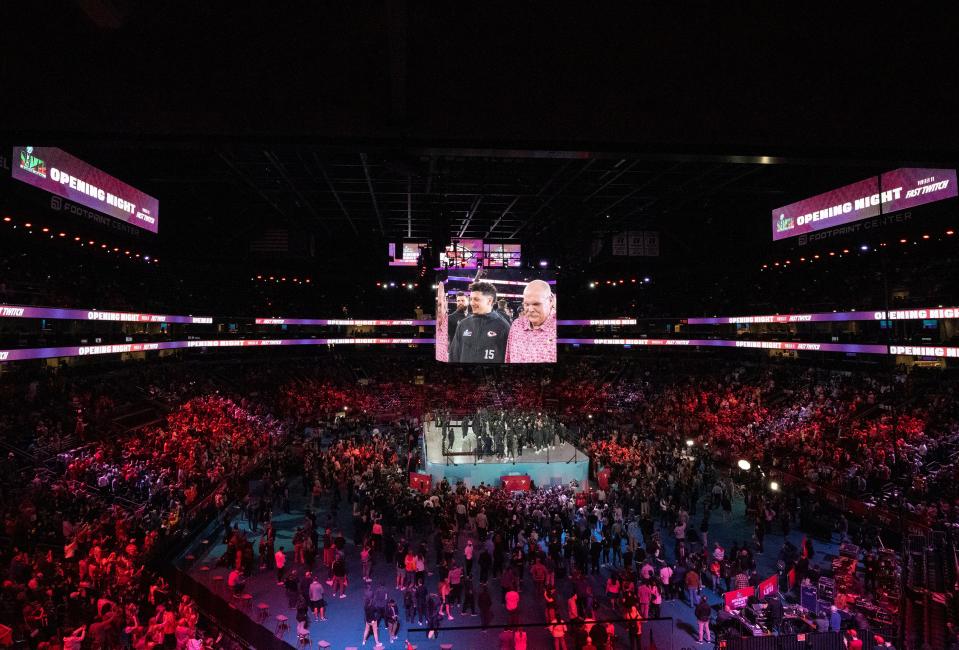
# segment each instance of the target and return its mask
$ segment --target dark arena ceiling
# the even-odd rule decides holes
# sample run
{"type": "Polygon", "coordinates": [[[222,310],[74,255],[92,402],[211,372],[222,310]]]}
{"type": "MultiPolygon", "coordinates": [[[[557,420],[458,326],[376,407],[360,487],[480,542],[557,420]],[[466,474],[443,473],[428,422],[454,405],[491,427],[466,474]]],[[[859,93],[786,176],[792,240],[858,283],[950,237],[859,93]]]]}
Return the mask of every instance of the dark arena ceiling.
{"type": "Polygon", "coordinates": [[[954,17],[917,24],[906,9],[883,10],[882,21],[804,11],[785,17],[774,7],[748,11],[718,5],[680,11],[641,4],[623,12],[565,9],[542,5],[433,6],[399,1],[274,7],[251,4],[139,3],[123,0],[75,0],[41,9],[10,3],[0,9],[5,44],[0,73],[8,101],[0,103],[0,142],[60,146],[162,200],[161,243],[185,256],[235,257],[272,229],[286,229],[292,238],[312,238],[331,260],[382,254],[384,241],[462,237],[519,242],[535,253],[576,259],[591,236],[629,229],[657,229],[666,247],[683,254],[740,257],[742,246],[769,246],[768,217],[771,208],[898,166],[955,166],[959,150],[957,77],[942,68],[956,48],[954,17]]]}

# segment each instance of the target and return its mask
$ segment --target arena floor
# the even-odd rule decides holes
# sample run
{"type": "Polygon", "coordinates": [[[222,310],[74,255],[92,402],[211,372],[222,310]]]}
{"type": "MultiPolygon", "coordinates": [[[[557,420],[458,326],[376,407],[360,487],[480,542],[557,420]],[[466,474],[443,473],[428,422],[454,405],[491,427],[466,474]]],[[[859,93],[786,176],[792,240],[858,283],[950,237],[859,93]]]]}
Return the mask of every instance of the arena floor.
{"type": "MultiPolygon", "coordinates": [[[[384,629],[385,647],[403,648],[403,641],[408,638],[419,650],[440,650],[440,643],[452,643],[454,650],[497,648],[498,626],[505,624],[505,610],[499,603],[499,588],[493,579],[489,583],[494,602],[492,625],[488,631],[460,628],[478,625],[479,617],[464,616],[454,609],[454,621],[443,620],[438,639],[428,640],[424,628],[406,626],[401,591],[394,590],[395,570],[381,563],[372,569],[374,584],[382,580],[399,604],[403,620],[398,641],[391,645],[384,629]]],[[[358,554],[349,538],[352,527],[350,511],[344,507],[337,522],[347,538],[347,557],[350,580],[346,599],[328,599],[327,622],[310,623],[312,648],[321,640],[329,641],[333,650],[362,646],[364,582],[361,578],[358,554]]],[[[662,616],[671,617],[672,621],[648,622],[644,628],[643,647],[647,648],[651,638],[659,650],[682,650],[688,648],[713,648],[712,644],[697,644],[694,637],[696,625],[691,608],[682,601],[674,600],[663,603],[662,616]]],[[[254,607],[261,602],[269,604],[270,617],[264,625],[273,632],[276,614],[287,614],[292,624],[284,636],[285,641],[296,647],[294,611],[288,607],[285,590],[277,585],[273,570],[261,570],[249,579],[246,588],[253,596],[254,607]]],[[[528,627],[529,648],[552,648],[552,642],[546,630],[543,609],[532,593],[532,586],[528,576],[523,585],[521,606],[524,622],[544,627],[528,627]]],[[[749,538],[752,527],[744,520],[744,506],[741,500],[736,500],[730,520],[725,523],[719,514],[711,522],[711,540],[719,541],[726,547],[749,538]]],[[[294,497],[290,514],[279,513],[274,520],[278,530],[277,545],[292,550],[292,534],[303,521],[304,501],[298,480],[290,487],[294,497]]],[[[784,537],[771,532],[766,538],[765,553],[757,556],[760,576],[772,575],[784,537]]],[[[205,579],[198,568],[225,553],[225,544],[211,545],[207,557],[199,556],[191,572],[193,577],[208,584],[214,575],[222,575],[226,580],[227,568],[214,568],[205,579]]],[[[835,543],[817,539],[815,562],[824,563],[839,550],[835,543]]],[[[594,577],[594,591],[603,603],[605,570],[602,579],[594,577]]],[[[614,617],[612,610],[604,604],[597,611],[597,619],[614,617]]],[[[706,590],[710,603],[718,608],[721,596],[706,590]]],[[[799,545],[803,536],[802,531],[790,532],[792,543],[799,545]]],[[[564,582],[558,581],[558,587],[563,598],[569,597],[564,582]]],[[[318,522],[324,522],[329,511],[321,505],[318,522]]],[[[622,644],[626,638],[625,631],[617,624],[617,636],[622,644]]],[[[672,545],[667,534],[667,557],[672,560],[672,545]]],[[[289,569],[305,570],[294,564],[290,553],[289,569]]],[[[259,533],[249,533],[255,547],[259,533]]],[[[434,589],[436,577],[432,576],[430,586],[434,589]]],[[[466,535],[460,535],[460,544],[465,543],[466,535]]],[[[366,647],[373,647],[372,638],[366,647]]]]}

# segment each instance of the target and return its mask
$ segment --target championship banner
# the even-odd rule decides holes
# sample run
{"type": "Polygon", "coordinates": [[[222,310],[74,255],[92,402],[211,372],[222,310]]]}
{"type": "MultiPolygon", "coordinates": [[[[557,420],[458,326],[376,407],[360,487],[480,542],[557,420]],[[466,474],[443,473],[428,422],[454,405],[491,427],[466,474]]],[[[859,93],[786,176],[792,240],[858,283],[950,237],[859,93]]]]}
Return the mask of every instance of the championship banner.
{"type": "Polygon", "coordinates": [[[423,494],[428,494],[431,490],[432,479],[431,475],[417,472],[410,472],[409,480],[409,484],[411,488],[420,492],[423,494]]]}
{"type": "Polygon", "coordinates": [[[755,592],[754,588],[745,588],[727,592],[726,591],[723,595],[726,607],[732,609],[741,609],[747,606],[749,598],[754,596],[755,592]]]}
{"type": "Polygon", "coordinates": [[[757,595],[760,600],[762,600],[767,596],[777,594],[779,593],[779,579],[776,573],[760,583],[757,589],[757,595]]]}
{"type": "Polygon", "coordinates": [[[516,491],[530,491],[530,477],[527,475],[505,475],[500,477],[504,489],[511,492],[516,491]]]}

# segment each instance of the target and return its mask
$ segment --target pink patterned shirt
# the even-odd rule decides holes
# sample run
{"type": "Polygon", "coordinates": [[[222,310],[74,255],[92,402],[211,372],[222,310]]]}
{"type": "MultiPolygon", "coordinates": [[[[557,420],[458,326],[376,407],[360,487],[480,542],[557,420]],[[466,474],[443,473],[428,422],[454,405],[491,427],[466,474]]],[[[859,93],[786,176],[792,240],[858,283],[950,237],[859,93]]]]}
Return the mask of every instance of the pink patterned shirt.
{"type": "Polygon", "coordinates": [[[556,319],[554,310],[540,328],[533,328],[525,316],[518,317],[512,324],[509,333],[506,350],[505,363],[549,363],[556,362],[556,319]]]}

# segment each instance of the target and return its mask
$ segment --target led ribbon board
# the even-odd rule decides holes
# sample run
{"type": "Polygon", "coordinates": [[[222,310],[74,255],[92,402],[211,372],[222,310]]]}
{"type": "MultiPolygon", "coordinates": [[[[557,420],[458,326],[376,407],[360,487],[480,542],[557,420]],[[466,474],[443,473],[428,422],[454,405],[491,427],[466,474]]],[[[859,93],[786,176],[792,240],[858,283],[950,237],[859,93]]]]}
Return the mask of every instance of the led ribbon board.
{"type": "Polygon", "coordinates": [[[59,320],[70,320],[116,322],[151,323],[212,324],[213,317],[201,316],[167,315],[147,313],[119,312],[92,310],[65,309],[11,305],[5,305],[0,308],[0,318],[29,318],[59,320]]]}
{"type": "Polygon", "coordinates": [[[700,317],[684,319],[687,324],[694,325],[785,323],[819,322],[875,321],[886,320],[909,320],[948,319],[959,318],[959,307],[939,307],[932,308],[879,311],[826,312],[799,314],[735,316],[725,317],[700,317]]]}

